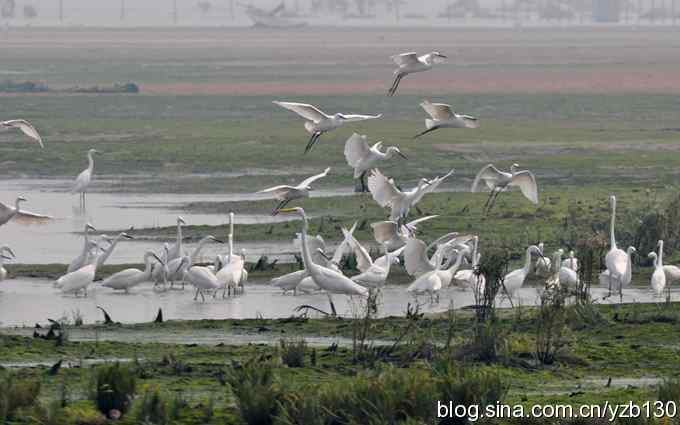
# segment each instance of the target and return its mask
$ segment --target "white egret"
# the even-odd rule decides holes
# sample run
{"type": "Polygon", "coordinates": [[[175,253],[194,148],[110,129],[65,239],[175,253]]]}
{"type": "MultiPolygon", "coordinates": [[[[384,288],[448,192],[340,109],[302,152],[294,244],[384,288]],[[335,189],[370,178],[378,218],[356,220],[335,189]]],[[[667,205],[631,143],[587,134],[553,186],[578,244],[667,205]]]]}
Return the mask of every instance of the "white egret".
{"type": "Polygon", "coordinates": [[[276,199],[280,201],[274,211],[284,207],[292,200],[309,197],[309,193],[312,189],[311,184],[315,182],[315,181],[324,177],[329,173],[331,167],[327,167],[322,173],[309,177],[296,186],[284,185],[275,186],[262,190],[256,193],[271,193],[276,199]]]}
{"type": "Polygon", "coordinates": [[[27,201],[22,195],[16,198],[14,206],[7,205],[1,202],[0,203],[0,227],[13,219],[18,223],[23,224],[28,224],[44,222],[51,219],[51,216],[39,214],[24,210],[20,208],[20,204],[27,201]]]}
{"type": "Polygon", "coordinates": [[[420,179],[417,187],[408,191],[403,191],[398,188],[392,178],[388,178],[381,173],[377,168],[371,172],[368,178],[368,186],[374,200],[382,207],[390,207],[391,211],[389,219],[392,221],[398,221],[407,217],[411,207],[415,206],[422,198],[427,193],[432,192],[446,179],[454,173],[453,169],[448,173],[441,177],[436,177],[432,180],[420,179]]]}
{"type": "Polygon", "coordinates": [[[158,284],[162,282],[165,289],[167,286],[168,281],[168,277],[170,274],[170,270],[168,266],[169,250],[170,248],[168,243],[163,243],[163,253],[160,257],[158,256],[156,257],[161,259],[159,268],[152,269],[152,279],[154,282],[154,288],[158,287],[158,284]]]}
{"type": "Polygon", "coordinates": [[[393,252],[389,251],[386,244],[383,244],[384,255],[375,259],[375,261],[372,260],[367,250],[355,239],[353,235],[348,235],[345,240],[349,240],[349,245],[354,252],[357,262],[357,268],[361,273],[352,277],[351,280],[367,288],[380,288],[384,286],[392,265],[399,264],[398,256],[403,252],[403,247],[393,252]]]}
{"type": "Polygon", "coordinates": [[[84,239],[83,248],[80,255],[75,258],[69,265],[67,269],[67,273],[73,272],[79,269],[85,265],[89,262],[89,255],[91,248],[89,233],[91,231],[97,231],[90,223],[86,223],[84,228],[83,239],[84,239]]]}
{"type": "MultiPolygon", "coordinates": [[[[167,262],[168,273],[166,277],[172,288],[175,281],[182,281],[182,289],[184,286],[184,274],[187,269],[197,262],[201,251],[209,242],[224,243],[211,235],[207,235],[200,240],[190,255],[185,255],[167,262]]],[[[157,282],[164,279],[163,274],[164,272],[162,268],[155,268],[152,274],[153,279],[157,282]]]]}
{"type": "Polygon", "coordinates": [[[552,263],[551,259],[545,256],[544,245],[543,241],[538,243],[540,244],[537,245],[543,256],[539,256],[536,260],[534,264],[534,273],[538,276],[543,277],[547,277],[553,272],[552,267],[552,263]]]}
{"type": "Polygon", "coordinates": [[[301,234],[301,238],[303,261],[305,267],[316,284],[327,293],[333,314],[335,315],[336,311],[330,294],[339,294],[367,296],[368,290],[345,276],[341,273],[332,269],[315,264],[312,260],[311,254],[309,250],[307,235],[309,224],[304,210],[299,207],[295,208],[288,208],[279,210],[279,212],[288,213],[296,213],[301,217],[303,222],[301,234]]]}
{"type": "Polygon", "coordinates": [[[95,149],[90,149],[87,154],[88,162],[88,168],[82,171],[77,177],[71,190],[71,194],[79,193],[80,197],[81,207],[85,206],[86,193],[91,183],[93,178],[94,165],[94,161],[93,154],[99,154],[100,152],[95,149]]]}
{"type": "Polygon", "coordinates": [[[205,302],[204,291],[213,291],[213,297],[215,297],[219,284],[215,275],[211,272],[209,268],[201,266],[192,266],[185,270],[183,279],[193,285],[196,289],[194,300],[197,300],[198,295],[201,295],[203,302],[205,302]]]}
{"type": "Polygon", "coordinates": [[[425,293],[429,294],[432,303],[434,300],[435,295],[438,303],[439,299],[439,295],[438,294],[443,285],[442,278],[439,273],[442,261],[440,257],[439,259],[440,252],[436,252],[434,262],[435,266],[433,270],[422,274],[413,281],[407,288],[407,292],[417,295],[425,293]]]}
{"type": "Polygon", "coordinates": [[[430,117],[425,120],[426,130],[416,135],[414,138],[417,138],[433,131],[443,128],[479,128],[479,122],[477,118],[469,115],[459,114],[453,111],[451,105],[440,103],[434,103],[426,100],[419,104],[430,117]]]}
{"type": "MultiPolygon", "coordinates": [[[[664,242],[663,240],[659,240],[657,245],[659,250],[659,257],[661,257],[661,263],[666,276],[666,282],[670,289],[670,285],[674,282],[680,280],[680,267],[672,265],[667,265],[663,264],[663,252],[664,242]]],[[[656,254],[650,253],[655,255],[649,257],[656,259],[656,254]]]]}
{"type": "Polygon", "coordinates": [[[7,271],[4,267],[4,260],[11,260],[17,258],[11,248],[5,245],[5,246],[0,247],[0,281],[6,280],[7,275],[7,271]]]}
{"type": "Polygon", "coordinates": [[[447,56],[444,55],[437,51],[434,51],[421,56],[418,56],[416,52],[409,52],[391,56],[392,61],[399,67],[394,72],[395,79],[392,85],[388,91],[388,96],[393,96],[396,92],[402,78],[409,74],[430,70],[436,64],[443,63],[447,56]]]}
{"type": "Polygon", "coordinates": [[[240,256],[232,254],[233,250],[233,234],[228,235],[229,241],[229,253],[225,258],[224,265],[219,270],[216,275],[220,288],[223,288],[223,299],[227,295],[231,295],[232,291],[236,294],[237,287],[242,286],[243,281],[247,278],[247,272],[245,269],[245,256],[244,254],[240,256]]]}
{"type": "Polygon", "coordinates": [[[493,164],[489,164],[482,168],[476,176],[472,186],[471,192],[477,192],[481,190],[480,183],[483,181],[491,191],[490,195],[485,205],[488,212],[491,209],[496,199],[500,193],[508,190],[513,187],[519,187],[523,195],[534,204],[538,204],[538,189],[534,175],[528,170],[517,171],[519,165],[515,163],[510,168],[510,172],[504,172],[497,169],[493,164]]]}
{"type": "MultiPolygon", "coordinates": [[[[560,268],[558,273],[560,285],[572,289],[577,289],[579,282],[579,278],[576,270],[573,269],[573,264],[564,262],[569,260],[569,259],[562,261],[561,258],[564,252],[562,249],[559,249],[559,255],[560,263],[554,264],[560,268]]],[[[571,251],[569,256],[573,256],[573,251],[571,251]]]]}
{"type": "Polygon", "coordinates": [[[26,120],[22,119],[14,119],[12,120],[0,121],[0,128],[5,128],[9,129],[11,128],[18,129],[24,133],[27,136],[39,144],[41,148],[44,148],[43,140],[38,132],[33,125],[26,120]]]}
{"type": "Polygon", "coordinates": [[[578,260],[575,256],[575,254],[573,250],[572,249],[569,253],[569,257],[566,259],[562,261],[562,266],[565,267],[569,268],[576,272],[578,272],[579,268],[578,260]]]}
{"type": "Polygon", "coordinates": [[[483,274],[478,274],[477,270],[481,255],[479,252],[479,236],[472,236],[472,247],[470,247],[468,243],[462,246],[459,245],[459,255],[462,255],[461,261],[470,256],[471,268],[458,271],[454,274],[452,281],[455,284],[464,286],[474,291],[476,296],[483,293],[485,287],[486,279],[483,274]]]}
{"type": "Polygon", "coordinates": [[[348,122],[354,122],[381,118],[382,114],[374,115],[366,115],[352,114],[336,113],[332,115],[328,115],[313,105],[300,103],[291,102],[273,101],[273,103],[284,108],[294,112],[306,120],[304,125],[306,130],[312,135],[305,149],[305,153],[311,150],[322,134],[337,128],[348,122]]]}
{"type": "Polygon", "coordinates": [[[120,240],[124,238],[130,240],[135,238],[124,232],[118,234],[114,239],[106,235],[102,235],[101,238],[110,243],[109,247],[100,254],[97,259],[97,268],[101,267],[108,259],[117,245],[120,241],[120,240]]]}
{"type": "Polygon", "coordinates": [[[311,276],[307,276],[301,279],[296,289],[297,292],[301,292],[305,294],[308,294],[316,292],[321,291],[321,289],[315,282],[311,276]]]}
{"type": "Polygon", "coordinates": [[[373,146],[369,146],[366,136],[355,133],[345,142],[344,154],[348,165],[354,169],[354,179],[359,179],[361,184],[361,192],[366,192],[365,177],[367,172],[375,168],[380,162],[389,160],[396,155],[398,155],[405,159],[409,159],[395,146],[390,146],[386,148],[385,153],[380,150],[383,144],[382,140],[377,142],[373,146]]]}
{"type": "MultiPolygon", "coordinates": [[[[89,263],[81,267],[60,277],[55,283],[56,287],[60,288],[62,293],[72,293],[77,296],[80,291],[84,291],[84,295],[87,296],[87,288],[94,280],[96,272],[96,256],[88,255],[89,263]]],[[[88,250],[98,250],[99,248],[97,242],[89,240],[88,243],[88,250]]]]}
{"type": "Polygon", "coordinates": [[[414,238],[409,239],[406,244],[404,251],[404,265],[408,274],[416,277],[435,269],[436,265],[435,261],[439,260],[443,263],[447,261],[449,257],[453,252],[453,248],[474,239],[472,235],[460,235],[454,232],[439,238],[428,246],[421,240],[414,238]],[[432,256],[428,258],[428,252],[433,248],[437,248],[432,256]]]}
{"type": "Polygon", "coordinates": [[[144,260],[145,267],[143,271],[135,268],[129,268],[118,272],[108,277],[102,282],[102,286],[116,290],[124,290],[127,294],[131,288],[140,284],[151,280],[152,266],[153,268],[152,259],[154,259],[162,265],[162,260],[157,255],[151,251],[145,251],[144,260]]]}
{"type": "Polygon", "coordinates": [[[609,199],[611,211],[610,228],[610,249],[605,257],[605,264],[608,271],[609,272],[610,282],[618,283],[618,289],[622,298],[623,276],[625,275],[629,265],[629,258],[626,252],[617,247],[615,235],[616,209],[616,197],[612,194],[609,199]]]}
{"type": "Polygon", "coordinates": [[[270,285],[277,287],[283,290],[284,294],[289,291],[296,293],[296,289],[303,279],[308,276],[308,272],[305,269],[296,271],[271,279],[270,285]]]}
{"type": "Polygon", "coordinates": [[[666,273],[664,272],[662,254],[658,255],[653,252],[648,253],[648,257],[652,258],[654,263],[654,271],[651,277],[650,284],[651,282],[651,287],[656,296],[661,296],[661,295],[666,287],[666,273]]]}
{"type": "Polygon", "coordinates": [[[419,218],[400,226],[396,221],[383,221],[370,224],[373,231],[374,239],[380,244],[387,244],[389,250],[394,250],[404,246],[407,242],[409,238],[415,237],[418,224],[429,220],[438,217],[438,215],[432,215],[419,218]]]}
{"type": "Polygon", "coordinates": [[[176,236],[176,240],[175,244],[170,247],[167,252],[167,262],[172,260],[186,255],[183,248],[183,243],[182,226],[186,224],[185,220],[179,215],[176,220],[177,227],[176,236]]]}
{"type": "Polygon", "coordinates": [[[503,282],[503,285],[509,298],[513,297],[516,291],[520,289],[529,273],[531,265],[532,255],[544,256],[536,245],[531,245],[526,250],[524,266],[505,275],[503,282]]]}
{"type": "Polygon", "coordinates": [[[599,278],[600,285],[609,288],[611,294],[612,288],[617,289],[618,287],[619,294],[622,300],[622,288],[626,287],[632,282],[632,254],[636,253],[636,249],[630,245],[625,252],[626,260],[626,267],[623,274],[618,277],[612,278],[610,271],[608,269],[600,273],[599,278]]]}

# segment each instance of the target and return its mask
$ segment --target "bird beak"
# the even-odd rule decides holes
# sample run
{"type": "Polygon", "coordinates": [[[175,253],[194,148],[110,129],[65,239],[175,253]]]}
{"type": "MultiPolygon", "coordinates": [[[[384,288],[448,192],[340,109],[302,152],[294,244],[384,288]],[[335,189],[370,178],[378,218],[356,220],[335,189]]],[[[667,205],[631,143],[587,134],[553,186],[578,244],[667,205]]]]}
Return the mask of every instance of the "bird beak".
{"type": "Polygon", "coordinates": [[[217,243],[223,244],[225,242],[219,239],[213,238],[213,241],[217,243]]]}
{"type": "Polygon", "coordinates": [[[297,211],[293,208],[281,208],[283,209],[279,209],[275,210],[275,214],[273,215],[276,215],[280,213],[289,213],[297,211]]]}
{"type": "Polygon", "coordinates": [[[331,257],[328,256],[321,248],[317,248],[317,252],[325,258],[326,260],[331,261],[331,257]]]}
{"type": "Polygon", "coordinates": [[[87,226],[88,229],[93,231],[97,231],[95,227],[89,224],[87,226]]]}
{"type": "Polygon", "coordinates": [[[152,254],[155,259],[161,264],[163,264],[163,261],[154,253],[152,254]]]}
{"type": "Polygon", "coordinates": [[[12,249],[8,247],[6,247],[5,250],[10,253],[10,255],[14,258],[16,258],[16,256],[12,249]]]}
{"type": "Polygon", "coordinates": [[[403,159],[408,160],[408,157],[400,151],[397,151],[397,154],[401,156],[403,159]]]}
{"type": "Polygon", "coordinates": [[[125,238],[130,239],[134,239],[134,237],[126,233],[122,235],[125,238]]]}
{"type": "Polygon", "coordinates": [[[2,255],[1,257],[4,259],[9,260],[11,260],[14,259],[8,256],[2,255]]]}

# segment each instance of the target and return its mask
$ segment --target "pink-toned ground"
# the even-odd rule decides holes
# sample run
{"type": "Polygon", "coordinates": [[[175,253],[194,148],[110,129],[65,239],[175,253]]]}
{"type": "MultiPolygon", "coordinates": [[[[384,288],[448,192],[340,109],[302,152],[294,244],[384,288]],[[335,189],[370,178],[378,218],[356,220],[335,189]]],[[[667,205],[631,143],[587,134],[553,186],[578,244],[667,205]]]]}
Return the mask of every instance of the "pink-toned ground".
{"type": "MultiPolygon", "coordinates": [[[[400,89],[401,93],[428,95],[432,93],[635,93],[680,93],[680,37],[671,29],[590,28],[502,30],[462,29],[306,29],[281,31],[248,29],[108,30],[86,29],[62,30],[39,29],[11,31],[5,34],[0,45],[0,74],[4,64],[40,65],[57,73],[61,63],[68,65],[81,62],[95,70],[104,63],[143,69],[133,74],[145,93],[172,94],[232,94],[245,95],[383,93],[391,83],[393,67],[389,55],[411,50],[421,52],[436,49],[449,55],[449,63],[430,72],[405,78],[400,89]]],[[[51,86],[77,85],[79,81],[62,81],[52,78],[51,86]]]]}

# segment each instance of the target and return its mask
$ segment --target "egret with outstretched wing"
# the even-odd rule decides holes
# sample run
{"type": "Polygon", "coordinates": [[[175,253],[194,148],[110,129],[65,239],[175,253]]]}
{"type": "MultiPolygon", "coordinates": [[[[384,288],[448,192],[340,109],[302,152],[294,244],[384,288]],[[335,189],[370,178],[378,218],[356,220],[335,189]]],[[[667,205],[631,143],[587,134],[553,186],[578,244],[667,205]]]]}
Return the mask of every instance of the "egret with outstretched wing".
{"type": "Polygon", "coordinates": [[[275,199],[280,201],[274,211],[275,212],[280,209],[285,207],[292,200],[309,197],[309,192],[313,190],[311,184],[327,175],[330,171],[330,167],[327,167],[322,173],[309,177],[296,186],[284,185],[275,186],[262,190],[256,193],[268,193],[273,195],[275,199]]]}
{"type": "Polygon", "coordinates": [[[392,85],[388,91],[388,96],[393,96],[396,92],[402,78],[409,74],[430,70],[435,64],[442,63],[447,57],[439,52],[434,51],[421,56],[418,56],[416,52],[409,52],[391,56],[392,61],[399,67],[394,72],[395,78],[392,85]]]}
{"type": "Polygon", "coordinates": [[[485,205],[486,212],[490,211],[499,194],[506,191],[512,187],[518,187],[526,198],[534,204],[538,204],[538,190],[536,180],[532,172],[528,170],[517,171],[519,165],[515,163],[510,168],[510,172],[503,172],[496,168],[493,164],[489,164],[482,168],[476,176],[470,192],[477,192],[481,190],[482,181],[491,191],[490,195],[485,205]]]}
{"type": "Polygon", "coordinates": [[[42,138],[36,129],[31,123],[26,120],[22,119],[14,119],[12,120],[0,121],[0,128],[5,128],[9,129],[11,128],[18,129],[24,133],[27,136],[39,144],[42,149],[44,146],[42,138]]]}
{"type": "Polygon", "coordinates": [[[435,103],[425,100],[420,105],[431,118],[425,119],[426,129],[413,138],[417,138],[431,132],[441,128],[479,128],[479,122],[477,118],[469,115],[459,114],[453,111],[450,105],[439,103],[435,103]]]}
{"type": "Polygon", "coordinates": [[[360,180],[361,186],[361,192],[366,192],[365,177],[367,172],[375,168],[379,162],[388,160],[397,155],[405,159],[409,159],[395,146],[388,146],[384,153],[380,150],[383,144],[382,140],[369,147],[366,136],[355,133],[345,142],[344,154],[348,165],[354,169],[354,178],[360,180]]]}
{"type": "Polygon", "coordinates": [[[328,115],[313,105],[293,102],[272,101],[273,103],[284,108],[294,112],[306,120],[304,125],[306,130],[312,135],[305,149],[305,153],[311,150],[314,145],[322,134],[337,128],[348,122],[354,122],[380,118],[383,114],[373,115],[347,114],[341,113],[336,113],[332,115],[328,115]]]}
{"type": "Polygon", "coordinates": [[[0,203],[0,227],[13,219],[18,223],[23,224],[43,223],[53,218],[51,216],[39,214],[24,210],[20,208],[20,204],[27,201],[22,195],[16,198],[14,206],[7,205],[1,202],[0,203]]]}

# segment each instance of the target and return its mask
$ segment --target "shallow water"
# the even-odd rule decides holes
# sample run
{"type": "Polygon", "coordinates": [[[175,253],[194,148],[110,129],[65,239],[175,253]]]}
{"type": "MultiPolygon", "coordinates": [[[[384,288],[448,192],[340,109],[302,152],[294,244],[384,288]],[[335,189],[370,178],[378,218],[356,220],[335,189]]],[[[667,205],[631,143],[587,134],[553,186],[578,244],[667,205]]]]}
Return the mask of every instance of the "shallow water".
{"type": "MultiPolygon", "coordinates": [[[[17,262],[31,264],[67,263],[80,254],[83,245],[81,234],[85,224],[89,222],[101,231],[135,228],[149,228],[159,226],[174,226],[177,215],[183,215],[188,225],[222,225],[228,222],[228,214],[196,214],[177,210],[187,203],[235,200],[252,197],[248,194],[189,195],[179,194],[130,194],[94,193],[87,196],[87,211],[80,210],[78,196],[64,192],[68,182],[61,180],[4,180],[0,192],[0,203],[13,204],[19,193],[29,200],[21,206],[29,211],[50,215],[55,218],[47,223],[26,226],[11,221],[0,228],[0,243],[11,245],[17,256],[17,262]]],[[[141,263],[143,254],[148,249],[160,251],[161,243],[150,241],[137,241],[120,243],[108,263],[141,263]]],[[[260,243],[256,244],[240,244],[239,247],[247,248],[249,256],[258,257],[262,254],[289,252],[294,250],[292,243],[260,243]]],[[[236,215],[236,223],[264,223],[291,219],[283,216],[274,217],[264,213],[260,215],[236,215]]],[[[224,251],[224,247],[207,246],[203,253],[206,259],[219,250],[224,251]]],[[[195,245],[187,244],[190,250],[195,245]]]]}
{"type": "MultiPolygon", "coordinates": [[[[96,306],[101,306],[107,310],[114,321],[125,323],[136,323],[153,321],[160,307],[166,320],[176,320],[263,318],[283,318],[292,316],[296,307],[303,304],[308,304],[325,310],[329,308],[327,295],[320,293],[294,296],[290,293],[285,295],[278,289],[259,282],[249,282],[245,294],[235,297],[224,299],[219,295],[215,298],[208,296],[205,302],[193,301],[194,291],[188,286],[183,290],[154,291],[149,283],[133,288],[129,294],[114,291],[94,284],[89,288],[87,297],[60,294],[47,279],[18,279],[0,282],[0,327],[32,326],[36,323],[45,323],[47,318],[72,317],[73,312],[79,312],[85,323],[94,323],[104,318],[96,306]]],[[[439,303],[431,303],[428,296],[415,298],[407,293],[404,286],[389,285],[383,288],[379,311],[379,316],[404,316],[408,303],[420,305],[423,312],[444,312],[451,304],[456,309],[474,304],[473,292],[456,288],[448,288],[441,291],[439,303]]],[[[666,298],[656,298],[648,288],[632,288],[625,290],[623,302],[663,302],[666,298]]],[[[349,316],[360,309],[359,299],[335,294],[333,299],[339,314],[349,316]]],[[[519,290],[519,301],[523,306],[536,305],[539,297],[537,288],[526,287],[519,290]]],[[[595,299],[602,303],[619,302],[619,297],[603,298],[608,290],[596,288],[592,292],[595,299]]],[[[674,290],[671,295],[674,300],[680,299],[680,291],[674,290]]],[[[509,302],[505,299],[498,302],[500,307],[509,307],[509,302]]]]}

